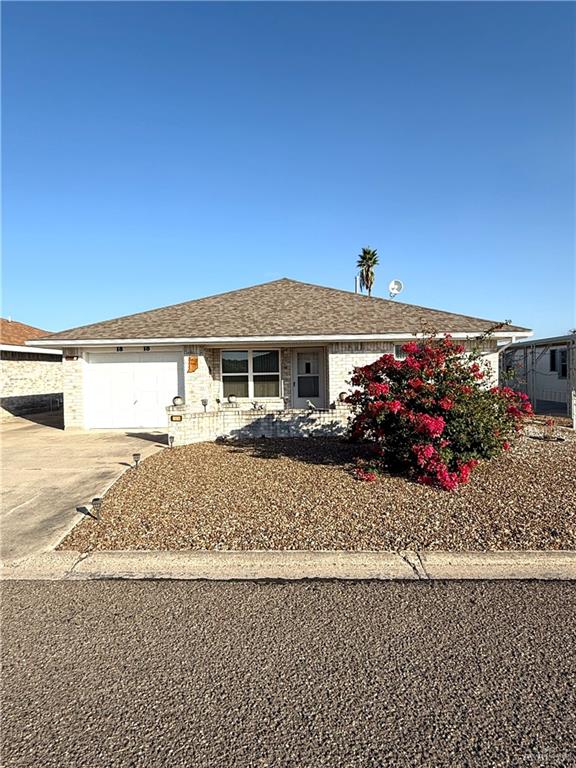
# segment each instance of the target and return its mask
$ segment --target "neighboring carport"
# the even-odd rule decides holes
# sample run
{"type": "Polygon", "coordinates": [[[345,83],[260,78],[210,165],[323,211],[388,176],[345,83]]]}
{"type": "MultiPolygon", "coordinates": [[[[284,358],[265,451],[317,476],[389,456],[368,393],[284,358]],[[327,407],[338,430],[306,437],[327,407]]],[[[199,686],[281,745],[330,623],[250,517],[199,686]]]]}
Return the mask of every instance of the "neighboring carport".
{"type": "Polygon", "coordinates": [[[38,423],[22,418],[16,418],[1,425],[2,495],[0,560],[6,562],[53,549],[61,539],[83,516],[75,509],[90,502],[93,497],[97,496],[123,472],[132,460],[132,453],[140,453],[143,458],[166,446],[166,433],[132,433],[124,431],[65,432],[46,423],[38,423]]]}

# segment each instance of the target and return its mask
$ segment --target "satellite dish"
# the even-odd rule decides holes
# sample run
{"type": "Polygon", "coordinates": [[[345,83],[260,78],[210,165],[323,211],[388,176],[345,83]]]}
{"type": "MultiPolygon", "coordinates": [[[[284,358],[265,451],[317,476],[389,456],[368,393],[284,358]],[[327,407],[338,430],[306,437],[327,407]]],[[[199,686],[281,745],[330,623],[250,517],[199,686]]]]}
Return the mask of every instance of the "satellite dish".
{"type": "Polygon", "coordinates": [[[398,280],[399,279],[395,279],[390,282],[388,287],[389,291],[390,298],[393,298],[402,292],[404,287],[402,281],[398,280]]]}

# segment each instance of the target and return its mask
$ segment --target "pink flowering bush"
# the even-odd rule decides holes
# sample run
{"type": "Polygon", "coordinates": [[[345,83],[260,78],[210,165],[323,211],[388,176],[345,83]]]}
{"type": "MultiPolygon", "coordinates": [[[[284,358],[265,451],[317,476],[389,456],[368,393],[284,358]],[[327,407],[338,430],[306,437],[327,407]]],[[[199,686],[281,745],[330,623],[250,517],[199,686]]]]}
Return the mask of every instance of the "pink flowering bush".
{"type": "MultiPolygon", "coordinates": [[[[521,430],[523,418],[533,410],[526,395],[506,387],[486,387],[489,366],[447,336],[440,340],[432,339],[404,344],[405,360],[398,360],[388,354],[369,365],[355,369],[351,384],[356,388],[347,399],[354,412],[351,428],[352,437],[373,442],[378,462],[393,469],[409,473],[422,483],[452,490],[467,482],[472,471],[480,459],[489,459],[509,448],[512,437],[521,430]]],[[[374,472],[367,478],[360,469],[355,475],[360,479],[374,479],[374,472]]]]}

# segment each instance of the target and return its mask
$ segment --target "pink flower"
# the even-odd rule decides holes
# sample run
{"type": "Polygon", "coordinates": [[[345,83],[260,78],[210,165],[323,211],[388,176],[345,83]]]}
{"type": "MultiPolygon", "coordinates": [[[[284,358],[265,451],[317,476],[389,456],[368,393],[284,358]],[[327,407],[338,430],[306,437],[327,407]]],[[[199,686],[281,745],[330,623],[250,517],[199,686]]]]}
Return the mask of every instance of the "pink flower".
{"type": "Polygon", "coordinates": [[[439,437],[442,433],[445,427],[445,420],[440,416],[435,417],[427,414],[417,414],[412,418],[415,428],[418,433],[427,435],[431,437],[439,437]]]}
{"type": "Polygon", "coordinates": [[[377,478],[376,473],[362,469],[363,468],[356,468],[353,472],[354,476],[359,480],[369,482],[374,482],[377,478]]]}
{"type": "Polygon", "coordinates": [[[420,350],[420,345],[415,342],[408,342],[402,346],[402,350],[409,355],[417,354],[420,350]]]}
{"type": "Polygon", "coordinates": [[[421,389],[424,383],[421,379],[416,377],[409,380],[408,379],[407,385],[416,390],[421,389]]]}
{"type": "Polygon", "coordinates": [[[447,397],[443,397],[438,403],[441,408],[446,411],[450,410],[453,406],[453,401],[449,398],[447,397]]]}
{"type": "Polygon", "coordinates": [[[509,450],[511,447],[510,443],[507,441],[505,441],[502,446],[503,449],[505,450],[509,450]]]}
{"type": "Polygon", "coordinates": [[[383,395],[389,394],[389,385],[385,383],[371,382],[368,386],[368,392],[370,396],[377,397],[383,395]]]}
{"type": "Polygon", "coordinates": [[[385,408],[386,402],[379,400],[372,402],[368,403],[367,409],[372,416],[377,416],[380,411],[385,408]]]}
{"type": "Polygon", "coordinates": [[[436,479],[439,486],[445,490],[454,490],[458,487],[459,481],[458,473],[454,472],[450,472],[445,464],[440,463],[436,470],[436,479]]]}
{"type": "Polygon", "coordinates": [[[387,402],[386,405],[388,409],[391,413],[396,414],[401,411],[403,407],[402,403],[398,400],[394,400],[387,402]]]}
{"type": "Polygon", "coordinates": [[[458,466],[459,482],[463,484],[468,482],[472,470],[478,465],[478,460],[472,459],[458,466]]]}
{"type": "Polygon", "coordinates": [[[437,458],[437,452],[433,445],[429,444],[417,444],[412,446],[412,450],[415,454],[417,463],[420,467],[425,467],[429,464],[430,460],[437,458]]]}
{"type": "Polygon", "coordinates": [[[402,361],[398,360],[391,354],[385,354],[378,359],[374,365],[380,371],[385,372],[388,370],[395,370],[402,367],[402,361]]]}
{"type": "Polygon", "coordinates": [[[420,370],[422,367],[422,363],[414,357],[409,355],[404,361],[404,364],[409,368],[413,370],[420,370]]]}

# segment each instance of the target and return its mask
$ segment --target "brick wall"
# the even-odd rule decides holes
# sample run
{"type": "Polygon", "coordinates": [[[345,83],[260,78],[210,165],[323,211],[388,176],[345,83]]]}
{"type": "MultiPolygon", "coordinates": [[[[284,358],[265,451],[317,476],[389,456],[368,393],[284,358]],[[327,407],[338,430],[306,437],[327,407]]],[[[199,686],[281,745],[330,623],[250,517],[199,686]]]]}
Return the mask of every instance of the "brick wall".
{"type": "MultiPolygon", "coordinates": [[[[395,342],[347,342],[345,343],[333,343],[328,346],[328,395],[330,404],[337,402],[339,394],[350,389],[349,381],[354,368],[372,363],[384,354],[394,354],[395,342]]],[[[486,384],[491,386],[498,383],[498,371],[499,355],[497,351],[497,340],[489,339],[480,343],[473,341],[456,341],[462,343],[467,351],[477,349],[481,352],[483,359],[489,363],[492,370],[492,375],[486,384]]]]}
{"type": "Polygon", "coordinates": [[[173,437],[175,446],[215,440],[224,437],[241,439],[306,437],[311,436],[342,436],[346,433],[350,411],[347,407],[339,407],[332,409],[319,411],[287,410],[274,410],[261,412],[227,408],[207,413],[194,411],[184,404],[183,406],[169,406],[167,410],[169,421],[168,435],[173,437]],[[181,418],[181,421],[172,421],[171,417],[181,418]]]}
{"type": "Polygon", "coordinates": [[[65,429],[80,429],[84,428],[84,369],[85,363],[77,349],[64,349],[64,353],[63,364],[64,420],[65,429]]]}
{"type": "Polygon", "coordinates": [[[0,379],[1,383],[0,396],[0,415],[2,419],[16,415],[57,409],[61,404],[63,388],[63,374],[61,361],[46,359],[37,360],[3,359],[0,362],[0,379]]]}
{"type": "Polygon", "coordinates": [[[193,346],[185,346],[184,351],[184,370],[185,392],[185,402],[196,411],[203,411],[202,399],[209,400],[207,410],[213,411],[216,407],[216,381],[214,376],[219,374],[215,367],[220,365],[215,359],[214,350],[193,346]],[[198,368],[193,372],[189,372],[189,361],[191,357],[198,357],[198,368]]]}
{"type": "Polygon", "coordinates": [[[384,354],[394,352],[394,344],[389,342],[344,342],[340,343],[331,343],[328,347],[328,396],[330,404],[337,402],[340,392],[347,392],[350,388],[349,381],[354,368],[372,363],[384,354]]]}

